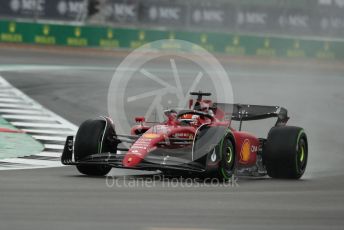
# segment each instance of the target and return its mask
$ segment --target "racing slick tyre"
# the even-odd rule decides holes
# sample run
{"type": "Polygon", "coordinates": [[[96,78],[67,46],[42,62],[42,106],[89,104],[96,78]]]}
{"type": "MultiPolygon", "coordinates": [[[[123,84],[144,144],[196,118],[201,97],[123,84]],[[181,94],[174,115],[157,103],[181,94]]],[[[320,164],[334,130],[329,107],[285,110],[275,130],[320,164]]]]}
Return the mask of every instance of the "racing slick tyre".
{"type": "Polygon", "coordinates": [[[220,160],[216,169],[208,172],[206,176],[219,179],[221,181],[227,181],[231,179],[235,169],[235,151],[234,147],[233,142],[228,136],[225,136],[221,141],[214,149],[213,151],[208,154],[208,158],[213,158],[215,153],[218,156],[220,156],[220,160]]]}
{"type": "MultiPolygon", "coordinates": [[[[82,123],[77,132],[74,147],[74,152],[75,160],[77,161],[89,155],[104,152],[109,152],[110,150],[109,146],[105,143],[103,143],[103,134],[104,136],[106,121],[99,119],[94,120],[90,119],[82,123]]],[[[104,176],[110,171],[112,167],[107,165],[85,165],[81,164],[76,166],[79,172],[86,175],[95,176],[104,176]]]]}
{"type": "Polygon", "coordinates": [[[308,146],[307,137],[303,129],[298,127],[288,126],[281,127],[273,127],[269,132],[263,153],[263,159],[265,163],[268,175],[273,178],[288,179],[299,179],[304,173],[306,168],[308,156],[308,146]]]}

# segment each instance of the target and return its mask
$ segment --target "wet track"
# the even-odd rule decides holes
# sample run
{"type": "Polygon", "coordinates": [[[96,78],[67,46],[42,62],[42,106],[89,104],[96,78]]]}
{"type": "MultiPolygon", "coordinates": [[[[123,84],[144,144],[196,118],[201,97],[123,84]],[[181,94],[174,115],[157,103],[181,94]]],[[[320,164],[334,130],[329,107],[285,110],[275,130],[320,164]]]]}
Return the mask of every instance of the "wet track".
{"type": "MultiPolygon", "coordinates": [[[[249,63],[227,63],[223,64],[229,72],[233,87],[235,101],[243,103],[282,105],[289,109],[290,124],[304,127],[309,137],[310,157],[307,172],[301,181],[283,181],[267,179],[238,179],[239,187],[186,187],[181,184],[169,187],[160,182],[156,182],[153,187],[143,187],[127,188],[119,186],[107,187],[105,178],[91,178],[80,176],[73,167],[11,171],[0,171],[0,229],[88,229],[102,227],[118,229],[181,229],[185,228],[212,229],[342,229],[344,225],[344,151],[344,121],[344,69],[333,70],[311,65],[276,65],[249,63]]],[[[107,113],[107,91],[114,69],[120,62],[122,58],[56,54],[50,53],[26,52],[1,49],[0,54],[0,74],[15,86],[43,105],[72,122],[78,125],[85,119],[107,113]],[[50,68],[39,68],[47,64],[50,68]],[[28,69],[27,64],[35,65],[28,69]]],[[[128,175],[129,171],[113,170],[110,175],[128,175]]]]}

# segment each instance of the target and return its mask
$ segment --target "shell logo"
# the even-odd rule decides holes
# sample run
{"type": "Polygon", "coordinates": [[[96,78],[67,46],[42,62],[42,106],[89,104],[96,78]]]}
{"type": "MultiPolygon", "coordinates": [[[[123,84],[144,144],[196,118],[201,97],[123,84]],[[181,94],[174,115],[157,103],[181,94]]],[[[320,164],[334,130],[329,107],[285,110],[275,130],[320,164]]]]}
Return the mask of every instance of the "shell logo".
{"type": "Polygon", "coordinates": [[[139,34],[139,40],[144,40],[145,38],[145,32],[144,31],[140,31],[139,34]]]}
{"type": "Polygon", "coordinates": [[[81,33],[81,29],[78,27],[76,27],[74,33],[76,37],[80,37],[81,33]]]}
{"type": "Polygon", "coordinates": [[[200,39],[202,43],[206,43],[208,39],[207,35],[206,34],[202,34],[200,38],[200,39]]]}
{"type": "Polygon", "coordinates": [[[154,139],[160,137],[160,135],[159,134],[151,133],[147,133],[142,136],[148,139],[154,139]]]}
{"type": "Polygon", "coordinates": [[[240,162],[247,163],[245,162],[249,161],[250,157],[250,152],[251,154],[250,148],[251,150],[251,144],[249,140],[247,139],[245,139],[242,145],[240,155],[241,157],[240,162]]]}
{"type": "Polygon", "coordinates": [[[50,29],[48,25],[44,25],[43,30],[43,34],[45,35],[49,35],[49,33],[50,29]]]}
{"type": "Polygon", "coordinates": [[[9,32],[14,33],[16,29],[16,23],[15,22],[11,22],[9,25],[9,32]]]}
{"type": "Polygon", "coordinates": [[[113,31],[110,29],[108,29],[107,33],[107,37],[108,39],[112,39],[113,37],[113,31]]]}
{"type": "Polygon", "coordinates": [[[238,46],[240,43],[240,38],[237,36],[236,35],[233,39],[233,44],[234,46],[238,46]]]}
{"type": "Polygon", "coordinates": [[[169,39],[172,40],[176,39],[175,38],[175,34],[174,33],[170,33],[169,35],[169,39]]]}

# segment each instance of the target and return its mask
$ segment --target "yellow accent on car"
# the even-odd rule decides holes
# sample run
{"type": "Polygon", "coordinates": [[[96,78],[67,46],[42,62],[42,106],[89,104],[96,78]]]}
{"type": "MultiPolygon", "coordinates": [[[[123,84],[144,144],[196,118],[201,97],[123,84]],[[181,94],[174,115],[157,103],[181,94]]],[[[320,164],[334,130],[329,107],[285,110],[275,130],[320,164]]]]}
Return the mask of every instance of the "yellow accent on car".
{"type": "Polygon", "coordinates": [[[151,133],[147,133],[143,135],[144,138],[153,139],[161,136],[159,134],[151,133]]]}

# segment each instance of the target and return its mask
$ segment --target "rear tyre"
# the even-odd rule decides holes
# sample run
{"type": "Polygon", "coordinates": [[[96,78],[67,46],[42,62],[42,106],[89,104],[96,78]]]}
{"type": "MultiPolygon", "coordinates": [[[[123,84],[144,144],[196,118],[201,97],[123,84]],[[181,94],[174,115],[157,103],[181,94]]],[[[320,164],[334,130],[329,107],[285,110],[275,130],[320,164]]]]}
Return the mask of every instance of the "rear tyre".
{"type": "MultiPolygon", "coordinates": [[[[90,119],[82,123],[76,135],[74,147],[74,153],[76,161],[80,160],[90,155],[103,152],[110,152],[111,148],[104,142],[103,138],[106,124],[105,120],[98,119],[94,120],[90,119]]],[[[111,166],[105,165],[81,165],[76,166],[79,172],[86,175],[95,176],[103,176],[107,174],[111,170],[111,166]]]]}
{"type": "Polygon", "coordinates": [[[273,178],[288,179],[299,179],[304,173],[307,165],[308,155],[308,146],[307,137],[303,129],[298,127],[288,126],[284,126],[282,127],[273,127],[270,131],[264,149],[263,155],[263,159],[265,163],[268,175],[273,178]]]}

